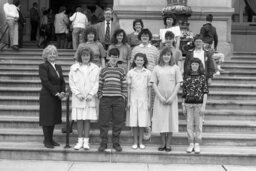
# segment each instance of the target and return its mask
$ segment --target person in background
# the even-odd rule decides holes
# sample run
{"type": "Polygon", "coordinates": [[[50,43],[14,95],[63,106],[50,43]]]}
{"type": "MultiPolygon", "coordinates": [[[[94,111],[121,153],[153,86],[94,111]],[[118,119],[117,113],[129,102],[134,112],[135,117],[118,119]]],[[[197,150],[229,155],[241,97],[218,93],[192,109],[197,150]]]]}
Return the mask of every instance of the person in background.
{"type": "Polygon", "coordinates": [[[96,23],[104,21],[104,10],[100,7],[100,3],[98,2],[95,6],[95,10],[93,14],[93,21],[94,19],[93,23],[96,23]]]}
{"type": "Polygon", "coordinates": [[[122,61],[120,65],[120,68],[121,66],[124,70],[126,74],[127,73],[130,67],[131,49],[130,45],[127,42],[127,37],[125,31],[122,29],[117,29],[114,33],[112,38],[111,40],[111,44],[108,48],[108,51],[113,48],[118,48],[120,52],[119,58],[120,60],[118,61],[122,61]]]}
{"type": "Polygon", "coordinates": [[[161,146],[157,149],[160,151],[164,151],[169,152],[172,150],[171,145],[172,135],[174,132],[178,132],[179,119],[178,118],[178,99],[177,94],[179,90],[181,82],[183,81],[181,73],[179,67],[175,63],[174,57],[172,53],[172,49],[166,46],[161,52],[159,59],[158,64],[154,69],[152,73],[151,83],[156,94],[154,102],[153,110],[152,127],[152,132],[156,133],[160,133],[161,139],[161,146]]]}
{"type": "Polygon", "coordinates": [[[104,12],[105,21],[101,22],[98,23],[94,25],[95,29],[96,29],[99,41],[102,43],[106,50],[108,49],[108,47],[111,43],[111,38],[113,35],[114,31],[120,28],[119,22],[113,21],[112,20],[113,14],[113,10],[110,8],[106,8],[104,12]]]}
{"type": "Polygon", "coordinates": [[[122,148],[120,144],[120,135],[124,125],[125,121],[125,102],[127,98],[127,86],[125,74],[124,69],[117,67],[117,62],[119,58],[119,50],[116,48],[114,48],[109,51],[109,61],[106,67],[101,69],[99,77],[99,85],[98,96],[100,100],[99,109],[99,123],[101,142],[98,151],[101,152],[105,151],[107,149],[109,124],[112,120],[112,141],[113,147],[117,152],[121,152],[122,148]]]}
{"type": "Polygon", "coordinates": [[[30,10],[30,17],[31,29],[31,33],[30,37],[31,36],[30,40],[32,41],[36,41],[38,26],[39,28],[40,18],[40,17],[38,9],[38,5],[35,1],[33,4],[33,6],[30,10]]]}
{"type": "Polygon", "coordinates": [[[160,29],[160,39],[162,40],[162,44],[164,42],[165,38],[165,33],[168,31],[170,31],[174,33],[175,37],[176,49],[179,49],[180,47],[180,37],[182,36],[181,32],[180,27],[177,22],[177,20],[171,17],[164,17],[164,21],[165,29],[160,29]]]}
{"type": "Polygon", "coordinates": [[[82,9],[81,7],[77,7],[76,10],[76,12],[69,18],[72,23],[71,24],[73,27],[72,35],[73,49],[76,50],[78,46],[81,42],[82,38],[84,37],[84,33],[85,29],[88,24],[88,20],[85,14],[82,13],[82,9]]]}
{"type": "Polygon", "coordinates": [[[132,148],[137,150],[138,146],[140,149],[144,149],[146,147],[143,143],[143,138],[144,128],[150,126],[149,122],[150,120],[151,100],[151,86],[150,81],[151,77],[151,73],[147,68],[146,70],[147,63],[147,59],[146,55],[141,53],[136,53],[132,65],[133,70],[132,68],[127,74],[128,91],[127,116],[127,126],[132,127],[133,135],[133,143],[132,148]]]}
{"type": "Polygon", "coordinates": [[[57,47],[61,49],[67,48],[65,46],[67,43],[68,26],[69,22],[67,15],[65,14],[66,10],[66,8],[65,6],[61,6],[59,10],[59,13],[55,15],[55,23],[54,21],[55,28],[55,32],[57,40],[57,47]]]}
{"type": "Polygon", "coordinates": [[[21,5],[22,4],[16,3],[20,1],[16,1],[15,4],[17,6],[18,14],[19,12],[18,27],[18,47],[21,48],[23,47],[23,33],[24,35],[23,31],[26,23],[26,20],[23,15],[21,11],[21,5]]]}
{"type": "Polygon", "coordinates": [[[50,41],[55,40],[54,37],[55,36],[54,31],[55,33],[54,28],[54,14],[52,9],[50,7],[48,10],[48,16],[47,14],[48,20],[50,31],[50,38],[49,36],[50,40],[50,41]]]}
{"type": "Polygon", "coordinates": [[[206,104],[207,100],[208,89],[206,76],[204,74],[203,64],[202,64],[201,60],[197,58],[193,58],[191,61],[191,65],[190,68],[189,73],[185,76],[183,84],[182,103],[183,112],[186,116],[187,120],[187,132],[189,145],[186,151],[190,153],[194,151],[196,153],[200,153],[200,148],[199,144],[201,143],[202,137],[202,130],[203,114],[205,111],[206,104]]]}
{"type": "Polygon", "coordinates": [[[16,1],[15,3],[16,5],[9,3],[8,2],[3,5],[4,13],[5,13],[6,21],[8,25],[9,29],[8,28],[9,32],[10,45],[13,50],[19,50],[18,43],[18,23],[19,15],[17,7],[20,3],[20,1],[16,1]]]}
{"type": "Polygon", "coordinates": [[[77,63],[73,64],[70,69],[69,78],[69,83],[72,93],[72,120],[77,121],[78,139],[78,143],[74,146],[74,149],[78,150],[82,148],[89,150],[90,148],[89,143],[89,139],[90,121],[97,121],[98,117],[96,106],[96,97],[98,89],[99,83],[99,67],[92,63],[93,59],[93,53],[91,49],[83,46],[79,46],[77,50],[77,63]]]}
{"type": "Polygon", "coordinates": [[[42,87],[40,92],[39,103],[40,108],[39,111],[39,125],[42,126],[44,137],[43,143],[46,148],[55,148],[53,147],[61,145],[53,140],[53,136],[54,128],[56,124],[61,124],[62,110],[62,104],[61,100],[65,98],[65,83],[61,67],[60,65],[55,64],[56,60],[58,57],[58,53],[57,48],[53,45],[48,45],[43,51],[42,56],[44,61],[45,62],[39,65],[39,75],[41,82],[42,87]]]}
{"type": "Polygon", "coordinates": [[[135,19],[133,22],[133,26],[134,32],[132,32],[132,33],[128,35],[128,44],[130,44],[131,48],[133,48],[141,43],[138,37],[139,33],[140,33],[144,26],[142,19],[135,19]]]}
{"type": "Polygon", "coordinates": [[[88,8],[86,4],[84,4],[81,6],[82,10],[82,14],[83,12],[86,16],[88,20],[88,25],[91,25],[92,23],[92,13],[90,9],[88,8]]]}
{"type": "Polygon", "coordinates": [[[215,72],[215,62],[212,58],[212,53],[209,51],[205,51],[203,48],[204,45],[203,44],[202,38],[198,33],[194,38],[194,42],[195,48],[188,51],[186,55],[186,58],[184,64],[184,76],[185,76],[189,73],[191,65],[191,60],[192,58],[196,58],[200,59],[203,65],[206,77],[209,85],[210,85],[212,81],[213,75],[215,72]]]}
{"type": "Polygon", "coordinates": [[[176,48],[176,44],[174,38],[175,36],[173,32],[169,31],[168,30],[165,34],[165,40],[163,44],[162,43],[163,47],[160,49],[166,48],[164,47],[168,47],[172,49],[172,53],[173,53],[176,65],[178,65],[179,66],[182,73],[183,73],[183,67],[184,63],[183,61],[182,52],[178,49],[176,48]]]}
{"type": "Polygon", "coordinates": [[[48,12],[49,11],[45,9],[43,12],[43,14],[41,18],[40,28],[39,31],[40,29],[39,36],[39,40],[37,45],[40,49],[41,45],[44,49],[46,47],[49,41],[50,33],[50,26],[48,22],[48,16],[47,18],[48,12]]]}
{"type": "Polygon", "coordinates": [[[85,29],[84,38],[84,43],[82,43],[79,45],[89,47],[93,52],[94,55],[93,60],[92,62],[96,64],[97,66],[101,68],[105,67],[105,64],[106,52],[103,46],[97,39],[97,34],[96,29],[91,26],[90,26],[85,29]]]}

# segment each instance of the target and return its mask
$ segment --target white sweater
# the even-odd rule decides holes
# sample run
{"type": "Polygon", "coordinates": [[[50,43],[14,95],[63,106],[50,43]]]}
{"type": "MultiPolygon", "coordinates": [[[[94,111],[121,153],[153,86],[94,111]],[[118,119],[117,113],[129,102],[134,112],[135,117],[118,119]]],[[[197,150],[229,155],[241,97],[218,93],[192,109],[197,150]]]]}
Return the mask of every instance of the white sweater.
{"type": "Polygon", "coordinates": [[[12,4],[6,3],[3,5],[3,7],[6,17],[6,19],[16,19],[14,18],[18,19],[19,18],[19,14],[16,6],[12,4]]]}
{"type": "Polygon", "coordinates": [[[77,12],[75,13],[69,18],[73,25],[73,28],[85,28],[88,23],[88,19],[87,19],[86,15],[80,12],[77,12]]]}

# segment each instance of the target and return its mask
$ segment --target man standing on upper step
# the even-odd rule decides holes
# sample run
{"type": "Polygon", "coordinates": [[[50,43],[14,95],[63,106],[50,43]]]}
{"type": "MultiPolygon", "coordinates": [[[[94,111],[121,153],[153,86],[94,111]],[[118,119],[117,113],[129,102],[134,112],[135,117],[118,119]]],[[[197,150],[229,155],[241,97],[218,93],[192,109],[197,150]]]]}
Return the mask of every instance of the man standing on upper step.
{"type": "MultiPolygon", "coordinates": [[[[6,19],[6,21],[8,25],[10,40],[10,45],[12,49],[16,50],[20,49],[18,47],[18,24],[19,14],[16,6],[12,3],[7,2],[7,3],[4,4],[3,7],[5,13],[6,19]]],[[[15,2],[15,4],[20,4],[20,2],[21,1],[17,0],[15,2]]]]}
{"type": "Polygon", "coordinates": [[[99,40],[104,46],[107,51],[107,49],[111,42],[111,38],[113,34],[115,31],[116,30],[120,28],[119,22],[114,19],[113,18],[113,10],[110,8],[106,8],[104,12],[105,21],[101,22],[98,23],[94,25],[95,28],[97,32],[99,40]]]}
{"type": "Polygon", "coordinates": [[[224,54],[219,52],[217,52],[218,38],[217,32],[215,27],[212,24],[213,19],[213,15],[212,14],[208,14],[206,17],[206,19],[207,23],[202,26],[200,32],[200,36],[201,36],[204,43],[204,49],[207,51],[212,51],[213,54],[212,57],[215,61],[215,67],[216,71],[215,75],[220,75],[221,67],[221,65],[224,61],[224,54]],[[214,42],[214,46],[212,49],[212,45],[214,42]]]}

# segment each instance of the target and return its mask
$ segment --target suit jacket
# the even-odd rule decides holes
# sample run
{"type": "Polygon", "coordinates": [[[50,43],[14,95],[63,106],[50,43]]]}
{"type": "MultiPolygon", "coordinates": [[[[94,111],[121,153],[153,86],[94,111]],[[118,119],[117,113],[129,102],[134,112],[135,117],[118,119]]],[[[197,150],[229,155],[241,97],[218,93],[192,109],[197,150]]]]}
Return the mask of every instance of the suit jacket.
{"type": "MultiPolygon", "coordinates": [[[[205,67],[205,74],[207,78],[208,79],[213,77],[213,75],[215,72],[214,62],[212,58],[212,53],[208,51],[204,51],[205,67]]],[[[186,58],[184,64],[184,76],[186,76],[188,74],[191,67],[190,64],[191,66],[191,60],[194,56],[193,55],[194,49],[187,51],[186,58]]]]}
{"type": "MultiPolygon", "coordinates": [[[[100,22],[94,25],[95,30],[96,29],[98,36],[99,41],[103,44],[105,44],[105,21],[101,22],[100,22]]],[[[116,30],[120,28],[119,22],[117,22],[111,21],[111,28],[110,33],[110,37],[111,39],[115,31],[116,30]]]]}
{"type": "Polygon", "coordinates": [[[61,106],[61,101],[56,95],[57,93],[64,92],[65,90],[65,83],[61,67],[60,65],[55,65],[56,69],[47,61],[44,63],[39,65],[39,76],[41,80],[42,88],[40,92],[40,100],[39,98],[40,103],[39,124],[42,126],[54,126],[52,125],[57,124],[61,123],[61,115],[62,111],[61,106]],[[57,69],[58,74],[59,72],[59,77],[56,71],[57,69]]]}

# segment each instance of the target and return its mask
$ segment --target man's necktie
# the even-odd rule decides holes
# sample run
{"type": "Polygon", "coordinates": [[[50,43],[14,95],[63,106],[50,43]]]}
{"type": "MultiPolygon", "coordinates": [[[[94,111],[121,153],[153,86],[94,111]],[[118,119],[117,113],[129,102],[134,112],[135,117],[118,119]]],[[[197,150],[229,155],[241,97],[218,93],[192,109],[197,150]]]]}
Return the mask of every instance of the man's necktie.
{"type": "Polygon", "coordinates": [[[105,40],[105,44],[110,44],[110,23],[108,20],[106,28],[105,40]]]}

